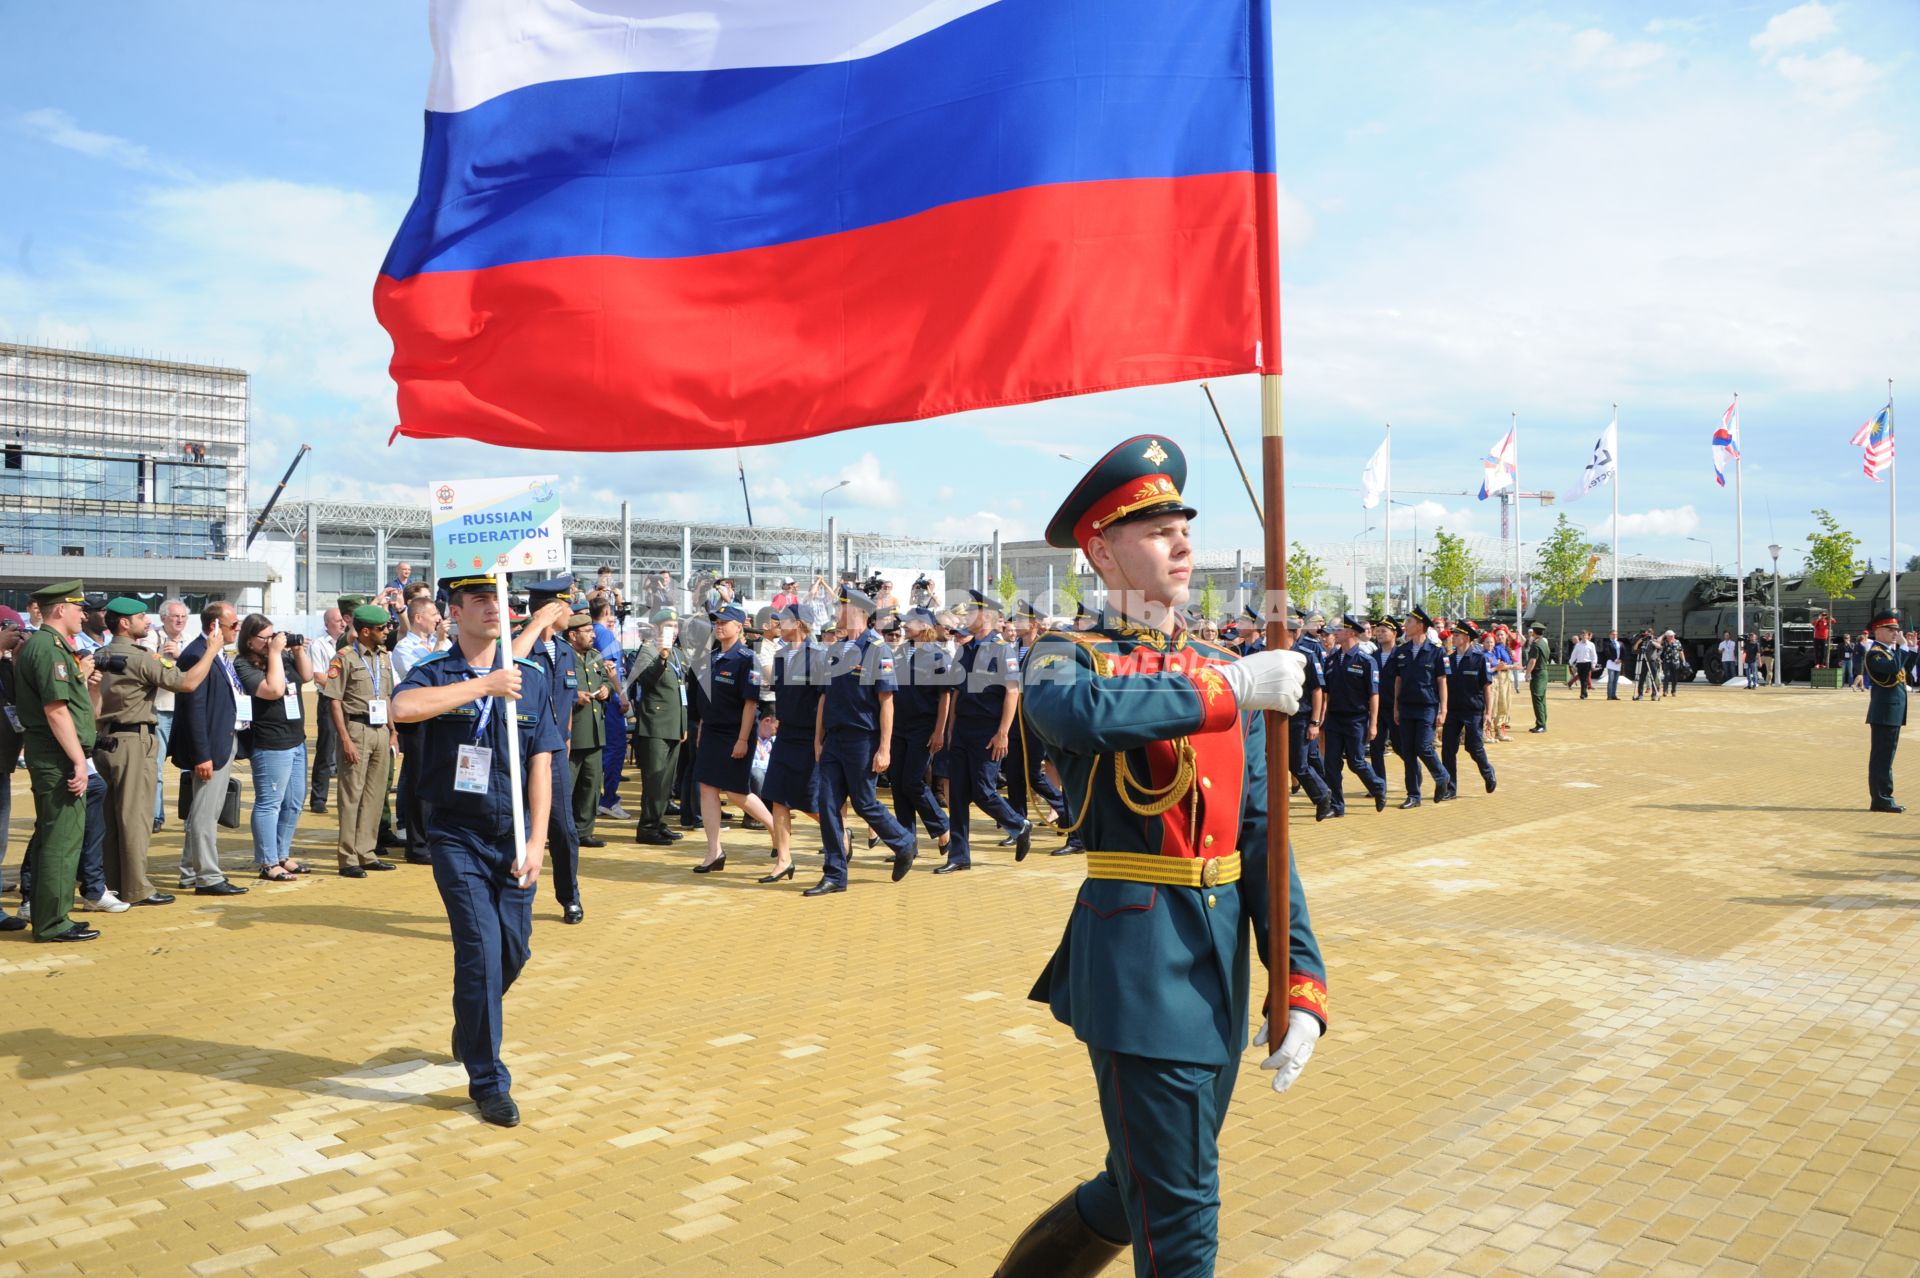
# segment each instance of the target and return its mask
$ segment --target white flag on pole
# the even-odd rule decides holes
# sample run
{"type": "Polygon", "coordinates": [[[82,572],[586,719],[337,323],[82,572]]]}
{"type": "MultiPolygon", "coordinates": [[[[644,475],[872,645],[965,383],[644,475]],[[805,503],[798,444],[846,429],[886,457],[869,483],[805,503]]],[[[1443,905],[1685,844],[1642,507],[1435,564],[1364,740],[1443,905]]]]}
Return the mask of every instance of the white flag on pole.
{"type": "Polygon", "coordinates": [[[1386,489],[1388,473],[1390,442],[1390,436],[1375,452],[1364,469],[1361,479],[1361,493],[1363,509],[1371,509],[1378,505],[1386,489]]]}
{"type": "Polygon", "coordinates": [[[1565,494],[1564,501],[1573,502],[1615,477],[1617,463],[1617,420],[1608,425],[1594,447],[1593,453],[1580,482],[1565,494]]]}

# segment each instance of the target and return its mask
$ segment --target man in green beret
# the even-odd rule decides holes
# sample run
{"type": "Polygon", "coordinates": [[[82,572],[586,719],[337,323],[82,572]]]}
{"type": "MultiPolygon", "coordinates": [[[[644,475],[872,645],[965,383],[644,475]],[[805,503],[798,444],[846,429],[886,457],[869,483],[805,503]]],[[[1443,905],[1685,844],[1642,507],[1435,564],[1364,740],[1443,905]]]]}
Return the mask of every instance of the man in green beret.
{"type": "Polygon", "coordinates": [[[688,725],[685,654],[677,645],[677,615],[671,607],[661,607],[650,616],[655,635],[641,646],[629,668],[627,701],[633,708],[633,737],[636,762],[641,771],[642,791],[641,809],[636,828],[637,843],[667,846],[683,837],[667,827],[667,814],[680,748],[686,737],[688,725]]]}
{"type": "Polygon", "coordinates": [[[92,657],[75,653],[74,639],[81,629],[85,596],[81,580],[56,583],[33,594],[44,621],[20,649],[15,659],[16,705],[21,724],[25,762],[35,806],[35,824],[30,851],[35,860],[31,909],[36,942],[75,942],[96,939],[100,931],[69,917],[84,834],[90,753],[95,743],[95,720],[87,683],[95,674],[92,657]]]}
{"type": "Polygon", "coordinates": [[[106,877],[109,887],[132,906],[157,906],[171,903],[175,897],[157,890],[146,872],[153,825],[142,781],[155,773],[162,753],[155,702],[156,692],[192,693],[206,680],[223,648],[217,633],[207,637],[200,659],[189,670],[142,647],[151,625],[144,602],[124,597],[111,600],[106,607],[108,641],[101,656],[125,658],[118,673],[102,669],[99,687],[99,723],[93,761],[109,787],[106,809],[106,877]]]}

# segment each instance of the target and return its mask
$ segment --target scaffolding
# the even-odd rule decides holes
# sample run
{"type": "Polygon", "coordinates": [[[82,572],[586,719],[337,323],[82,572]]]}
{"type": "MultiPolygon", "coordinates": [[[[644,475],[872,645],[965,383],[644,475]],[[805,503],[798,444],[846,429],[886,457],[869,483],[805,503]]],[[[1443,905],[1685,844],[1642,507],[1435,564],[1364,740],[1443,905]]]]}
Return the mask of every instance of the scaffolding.
{"type": "Polygon", "coordinates": [[[0,554],[138,559],[221,559],[238,555],[244,532],[250,416],[249,376],[242,370],[0,342],[0,554]]]}

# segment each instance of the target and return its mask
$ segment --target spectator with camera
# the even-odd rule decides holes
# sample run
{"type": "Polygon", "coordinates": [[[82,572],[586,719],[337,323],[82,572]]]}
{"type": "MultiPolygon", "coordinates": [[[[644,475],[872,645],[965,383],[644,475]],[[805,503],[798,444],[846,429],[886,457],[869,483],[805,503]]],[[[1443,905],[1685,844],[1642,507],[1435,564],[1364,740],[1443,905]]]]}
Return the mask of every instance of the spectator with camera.
{"type": "MultiPolygon", "coordinates": [[[[100,672],[98,733],[93,757],[98,773],[106,779],[108,795],[104,813],[106,845],[105,876],[108,888],[132,906],[157,906],[173,903],[174,896],[159,891],[148,877],[148,855],[153,828],[146,784],[159,767],[165,744],[159,725],[158,700],[163,693],[171,698],[197,691],[212,671],[221,646],[204,641],[199,659],[191,668],[181,667],[173,657],[149,652],[144,645],[152,628],[144,603],[128,597],[111,600],[106,609],[109,642],[95,657],[100,672]]],[[[160,651],[179,651],[170,643],[160,651]]]]}
{"type": "Polygon", "coordinates": [[[286,883],[308,868],[292,857],[292,841],[306,796],[306,746],[300,689],[314,679],[303,637],[283,631],[262,614],[251,614],[241,626],[236,670],[244,693],[250,698],[250,726],[240,732],[240,754],[249,761],[254,790],[251,823],[256,868],[261,879],[286,883]]]}

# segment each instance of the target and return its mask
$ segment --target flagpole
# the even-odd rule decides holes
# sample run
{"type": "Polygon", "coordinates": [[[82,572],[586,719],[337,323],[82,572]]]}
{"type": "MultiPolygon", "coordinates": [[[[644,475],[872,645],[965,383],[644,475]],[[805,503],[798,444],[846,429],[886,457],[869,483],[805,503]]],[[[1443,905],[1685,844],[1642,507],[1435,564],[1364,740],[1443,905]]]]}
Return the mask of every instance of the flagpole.
{"type": "Polygon", "coordinates": [[[1521,507],[1517,439],[1517,412],[1510,411],[1510,436],[1513,441],[1512,457],[1514,470],[1511,487],[1513,510],[1513,524],[1515,544],[1514,570],[1514,581],[1516,620],[1516,633],[1525,634],[1524,608],[1521,585],[1523,560],[1520,517],[1521,507]]]}
{"type": "MultiPolygon", "coordinates": [[[[496,710],[507,717],[505,735],[507,746],[510,806],[514,854],[512,873],[517,881],[525,874],[527,856],[522,783],[522,766],[516,705],[512,699],[502,698],[496,710]]],[[[500,668],[511,670],[514,666],[506,564],[500,561],[495,565],[494,576],[500,629],[498,644],[500,668]]]]}
{"type": "Polygon", "coordinates": [[[1618,406],[1616,401],[1613,405],[1613,431],[1612,484],[1613,517],[1612,538],[1613,545],[1612,562],[1611,618],[1611,628],[1616,636],[1619,628],[1618,613],[1619,560],[1620,556],[1619,499],[1621,464],[1618,425],[1618,406]]]}
{"type": "MultiPolygon", "coordinates": [[[[1889,450],[1888,465],[1889,513],[1889,607],[1898,615],[1898,603],[1897,599],[1899,562],[1897,558],[1896,542],[1897,538],[1897,485],[1896,476],[1897,448],[1889,450]]],[[[1887,405],[1887,434],[1890,445],[1894,442],[1893,384],[1890,377],[1888,383],[1889,391],[1887,405]]]]}
{"type": "MultiPolygon", "coordinates": [[[[1735,556],[1736,570],[1736,631],[1742,644],[1745,636],[1744,613],[1743,546],[1744,534],[1742,468],[1742,451],[1738,447],[1739,440],[1735,439],[1736,536],[1735,556]]],[[[1735,430],[1738,425],[1737,392],[1733,396],[1735,430]]]]}
{"type": "MultiPolygon", "coordinates": [[[[1289,806],[1285,779],[1290,775],[1288,720],[1276,712],[1266,712],[1268,787],[1268,824],[1265,854],[1268,894],[1269,1051],[1276,1049],[1286,1031],[1290,987],[1291,895],[1290,846],[1288,832],[1289,806]]],[[[1269,648],[1292,648],[1292,636],[1285,623],[1287,598],[1283,426],[1280,373],[1261,374],[1263,496],[1266,515],[1264,526],[1267,592],[1264,618],[1269,648]]]]}
{"type": "Polygon", "coordinates": [[[1385,503],[1383,513],[1383,613],[1391,613],[1391,601],[1390,597],[1392,585],[1391,560],[1391,513],[1393,504],[1392,489],[1391,423],[1386,423],[1387,458],[1385,472],[1385,503]]]}

